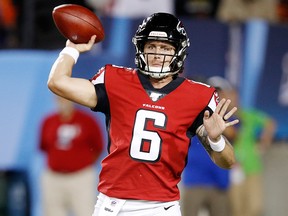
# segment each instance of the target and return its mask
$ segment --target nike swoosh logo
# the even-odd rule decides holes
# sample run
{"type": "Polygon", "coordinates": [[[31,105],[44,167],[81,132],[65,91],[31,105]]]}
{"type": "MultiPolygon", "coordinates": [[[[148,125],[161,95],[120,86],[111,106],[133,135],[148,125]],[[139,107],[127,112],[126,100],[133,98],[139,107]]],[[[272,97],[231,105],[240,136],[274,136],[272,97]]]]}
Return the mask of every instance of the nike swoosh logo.
{"type": "Polygon", "coordinates": [[[168,210],[170,208],[174,206],[175,205],[170,205],[172,206],[164,207],[164,210],[168,210]]]}

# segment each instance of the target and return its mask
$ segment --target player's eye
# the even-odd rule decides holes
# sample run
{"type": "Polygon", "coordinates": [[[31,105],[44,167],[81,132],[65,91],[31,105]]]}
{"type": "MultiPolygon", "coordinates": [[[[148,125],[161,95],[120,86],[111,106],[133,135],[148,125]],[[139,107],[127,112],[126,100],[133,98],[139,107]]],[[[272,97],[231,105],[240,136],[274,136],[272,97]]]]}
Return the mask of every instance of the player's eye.
{"type": "Polygon", "coordinates": [[[173,50],[172,49],[171,47],[163,47],[162,49],[165,51],[169,52],[173,50]]]}
{"type": "Polygon", "coordinates": [[[172,54],[175,50],[175,48],[170,46],[163,46],[162,48],[161,46],[161,51],[164,53],[168,54],[172,54]]]}
{"type": "Polygon", "coordinates": [[[147,45],[146,49],[147,48],[149,50],[154,50],[155,48],[155,46],[151,45],[147,45]]]}

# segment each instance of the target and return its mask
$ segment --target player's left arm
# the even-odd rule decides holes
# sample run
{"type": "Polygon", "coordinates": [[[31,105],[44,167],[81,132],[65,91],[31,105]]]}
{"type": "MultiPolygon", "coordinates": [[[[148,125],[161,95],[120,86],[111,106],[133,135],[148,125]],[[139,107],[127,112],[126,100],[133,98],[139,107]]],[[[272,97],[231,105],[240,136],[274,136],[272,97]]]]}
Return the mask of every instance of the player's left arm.
{"type": "Polygon", "coordinates": [[[224,130],[228,127],[237,124],[240,120],[236,119],[230,122],[225,120],[229,119],[237,110],[235,106],[228,112],[228,108],[231,102],[230,100],[222,99],[216,107],[215,111],[212,114],[207,110],[204,112],[203,123],[196,131],[198,137],[202,144],[209,154],[211,158],[219,167],[227,169],[231,168],[236,161],[233,147],[227,139],[223,134],[224,130]]]}

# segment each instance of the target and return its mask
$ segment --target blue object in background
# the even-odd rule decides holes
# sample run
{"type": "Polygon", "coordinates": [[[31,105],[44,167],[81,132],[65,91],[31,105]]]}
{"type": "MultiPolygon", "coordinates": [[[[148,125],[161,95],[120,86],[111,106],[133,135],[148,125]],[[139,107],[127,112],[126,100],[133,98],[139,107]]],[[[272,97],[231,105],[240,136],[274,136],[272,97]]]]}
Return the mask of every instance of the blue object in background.
{"type": "Polygon", "coordinates": [[[243,72],[241,86],[244,86],[240,89],[241,101],[241,105],[243,108],[250,109],[255,107],[255,103],[257,96],[257,92],[259,80],[263,71],[266,54],[266,50],[268,34],[269,26],[265,21],[259,20],[253,20],[245,24],[245,37],[243,49],[243,72]]]}
{"type": "Polygon", "coordinates": [[[1,171],[0,173],[1,183],[2,185],[0,190],[1,196],[1,203],[0,216],[29,216],[31,208],[30,195],[30,191],[27,172],[25,170],[21,170],[17,170],[1,171]]]}
{"type": "Polygon", "coordinates": [[[226,170],[219,167],[213,162],[204,148],[197,137],[193,137],[189,150],[188,157],[188,161],[183,173],[182,182],[185,187],[214,187],[219,189],[224,190],[228,189],[229,185],[229,170],[226,170]]]}
{"type": "Polygon", "coordinates": [[[13,170],[8,172],[8,191],[7,196],[8,206],[7,204],[8,210],[8,215],[19,216],[29,216],[30,214],[30,190],[28,182],[28,177],[26,171],[17,170],[13,170]]]}

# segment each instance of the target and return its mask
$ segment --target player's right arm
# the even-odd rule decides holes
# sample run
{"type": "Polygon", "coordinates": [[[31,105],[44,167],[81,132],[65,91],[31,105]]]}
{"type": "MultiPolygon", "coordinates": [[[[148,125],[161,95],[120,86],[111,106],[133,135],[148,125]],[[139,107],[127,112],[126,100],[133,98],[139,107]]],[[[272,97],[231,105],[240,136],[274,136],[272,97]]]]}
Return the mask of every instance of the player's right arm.
{"type": "MultiPolygon", "coordinates": [[[[51,69],[48,80],[47,84],[49,89],[54,93],[60,96],[79,104],[92,108],[96,107],[97,101],[97,96],[95,93],[95,89],[93,84],[89,80],[80,78],[76,78],[72,77],[72,70],[75,63],[74,59],[71,55],[67,54],[61,54],[54,63],[51,69]]],[[[71,47],[77,49],[79,53],[91,50],[93,46],[96,37],[92,36],[90,41],[86,44],[75,44],[68,40],[65,47],[71,47]]]]}

